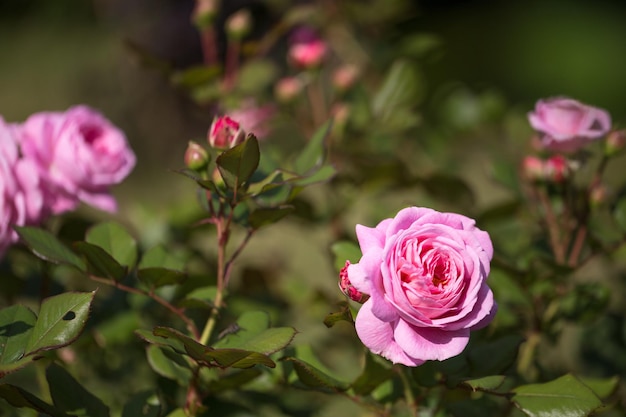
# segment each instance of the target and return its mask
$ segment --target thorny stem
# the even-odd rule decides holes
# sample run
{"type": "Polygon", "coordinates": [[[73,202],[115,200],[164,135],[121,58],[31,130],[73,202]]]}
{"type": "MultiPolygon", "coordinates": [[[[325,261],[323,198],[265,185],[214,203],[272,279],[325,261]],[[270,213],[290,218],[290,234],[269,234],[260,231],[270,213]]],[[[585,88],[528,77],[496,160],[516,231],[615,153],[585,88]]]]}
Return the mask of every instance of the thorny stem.
{"type": "Polygon", "coordinates": [[[153,292],[149,292],[125,285],[117,281],[112,280],[92,275],[88,276],[94,281],[109,285],[126,292],[146,296],[151,298],[177,316],[186,324],[188,330],[196,339],[200,336],[197,328],[191,319],[188,318],[184,313],[184,309],[179,309],[164,299],[153,292]]]}

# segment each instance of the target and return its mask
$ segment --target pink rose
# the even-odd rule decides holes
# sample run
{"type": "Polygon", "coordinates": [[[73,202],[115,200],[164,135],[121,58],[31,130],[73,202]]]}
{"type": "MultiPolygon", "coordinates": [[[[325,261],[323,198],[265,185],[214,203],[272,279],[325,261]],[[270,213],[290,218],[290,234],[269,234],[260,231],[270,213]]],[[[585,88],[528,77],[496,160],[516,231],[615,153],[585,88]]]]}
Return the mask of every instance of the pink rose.
{"type": "Polygon", "coordinates": [[[314,68],[319,66],[323,60],[327,52],[327,46],[325,42],[319,39],[306,42],[293,44],[288,51],[289,58],[298,68],[309,69],[314,68]]]}
{"type": "Polygon", "coordinates": [[[31,115],[24,123],[21,130],[21,145],[24,156],[31,159],[37,165],[50,199],[50,208],[55,215],[74,209],[80,201],[106,211],[116,211],[117,204],[109,190],[112,185],[120,183],[130,172],[135,164],[135,155],[129,147],[124,133],[98,112],[86,106],[75,106],[64,112],[42,112],[31,115]]]}
{"type": "Polygon", "coordinates": [[[40,181],[36,167],[32,161],[20,157],[16,137],[20,127],[5,124],[4,120],[0,116],[0,258],[9,245],[18,240],[18,234],[13,230],[13,226],[22,226],[40,223],[47,214],[44,205],[44,198],[40,186],[40,181]]]}
{"type": "Polygon", "coordinates": [[[358,313],[355,324],[359,338],[373,352],[383,356],[395,363],[416,366],[427,360],[445,360],[462,352],[469,340],[470,331],[486,326],[494,316],[496,308],[492,293],[486,282],[494,249],[488,234],[475,227],[474,220],[455,213],[442,213],[426,208],[409,207],[402,210],[392,219],[383,220],[374,229],[357,224],[356,231],[363,255],[359,262],[348,267],[350,282],[357,290],[370,296],[358,313]]]}
{"type": "Polygon", "coordinates": [[[549,150],[559,152],[573,152],[590,142],[607,134],[611,127],[611,119],[609,114],[604,110],[583,104],[573,99],[559,97],[538,101],[535,107],[535,111],[528,114],[529,122],[534,129],[544,134],[541,140],[543,147],[549,150]]]}
{"type": "Polygon", "coordinates": [[[245,140],[246,134],[239,122],[238,122],[227,116],[223,116],[214,119],[212,124],[208,132],[208,142],[210,146],[219,149],[229,149],[241,143],[245,140]]]}
{"type": "Polygon", "coordinates": [[[274,106],[270,104],[259,106],[254,103],[254,101],[247,101],[239,108],[229,112],[230,118],[237,121],[244,132],[251,133],[258,139],[264,139],[271,131],[271,119],[275,116],[276,110],[274,106]]]}

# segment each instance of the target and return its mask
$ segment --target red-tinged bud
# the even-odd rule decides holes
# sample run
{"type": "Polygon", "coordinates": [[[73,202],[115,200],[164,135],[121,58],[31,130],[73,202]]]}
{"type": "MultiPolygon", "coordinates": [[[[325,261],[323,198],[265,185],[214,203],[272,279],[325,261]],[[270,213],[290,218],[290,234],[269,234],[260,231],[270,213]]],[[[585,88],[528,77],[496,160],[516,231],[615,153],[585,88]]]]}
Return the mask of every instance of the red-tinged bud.
{"type": "Polygon", "coordinates": [[[288,103],[292,101],[302,92],[303,88],[303,82],[297,77],[286,77],[277,81],[274,91],[277,100],[283,103],[288,103]]]}
{"type": "Polygon", "coordinates": [[[313,69],[319,67],[323,61],[327,53],[327,44],[321,40],[317,39],[308,42],[296,43],[291,46],[288,52],[289,59],[296,67],[304,69],[313,69]]]}
{"type": "Polygon", "coordinates": [[[206,150],[202,146],[197,143],[190,140],[184,156],[184,161],[186,166],[192,170],[199,171],[205,168],[208,164],[209,160],[209,156],[206,150]]]}
{"type": "Polygon", "coordinates": [[[545,165],[544,161],[537,157],[533,156],[526,156],[522,162],[522,170],[524,177],[531,181],[541,181],[545,179],[545,171],[544,167],[545,165]]]}
{"type": "Polygon", "coordinates": [[[602,183],[595,183],[591,188],[589,196],[589,199],[591,206],[596,207],[603,205],[607,200],[609,195],[609,191],[606,185],[602,183]]]}
{"type": "Polygon", "coordinates": [[[558,183],[562,182],[570,177],[571,171],[568,159],[561,155],[554,155],[547,160],[544,167],[545,173],[545,177],[547,181],[558,183]]]}
{"type": "Polygon", "coordinates": [[[353,86],[357,79],[359,75],[359,70],[356,66],[352,65],[345,65],[338,68],[333,72],[332,79],[333,86],[339,91],[343,92],[349,89],[353,86]]]}
{"type": "Polygon", "coordinates": [[[234,39],[241,40],[250,33],[252,26],[252,17],[248,9],[240,9],[228,18],[225,23],[225,28],[226,32],[229,37],[234,39]]]}
{"type": "Polygon", "coordinates": [[[218,9],[218,0],[196,0],[196,4],[195,8],[193,12],[192,19],[193,23],[200,29],[211,27],[213,24],[217,15],[218,9]]]}
{"type": "Polygon", "coordinates": [[[626,130],[621,130],[619,131],[613,131],[607,136],[605,144],[605,152],[607,156],[612,156],[620,152],[625,147],[626,143],[626,130]]]}
{"type": "Polygon", "coordinates": [[[215,118],[208,132],[208,142],[211,147],[218,149],[229,149],[241,143],[245,140],[246,134],[238,122],[227,116],[223,116],[215,118]]]}
{"type": "Polygon", "coordinates": [[[356,302],[361,304],[369,299],[369,295],[362,293],[355,288],[350,282],[348,275],[348,269],[350,262],[346,260],[345,266],[341,269],[339,277],[339,286],[341,290],[347,297],[356,302]]]}

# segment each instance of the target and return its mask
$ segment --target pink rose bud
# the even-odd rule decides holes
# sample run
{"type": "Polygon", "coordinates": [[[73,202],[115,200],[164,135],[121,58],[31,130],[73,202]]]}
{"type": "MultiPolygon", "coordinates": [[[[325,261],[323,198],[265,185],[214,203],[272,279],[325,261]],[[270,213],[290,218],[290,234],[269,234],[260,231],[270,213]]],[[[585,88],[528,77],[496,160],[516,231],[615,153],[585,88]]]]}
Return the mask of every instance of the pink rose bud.
{"type": "Polygon", "coordinates": [[[240,9],[232,15],[226,20],[225,27],[226,32],[228,36],[237,39],[242,39],[250,33],[252,26],[252,17],[248,9],[240,9]]]}
{"type": "Polygon", "coordinates": [[[325,42],[318,39],[305,42],[296,43],[291,46],[288,52],[289,59],[296,67],[304,69],[311,69],[319,67],[327,53],[327,46],[325,42]]]}
{"type": "Polygon", "coordinates": [[[283,103],[288,103],[292,101],[302,92],[303,88],[303,83],[299,78],[295,77],[286,77],[277,81],[274,91],[276,99],[283,103]]]}
{"type": "Polygon", "coordinates": [[[545,179],[545,166],[544,161],[539,158],[535,156],[526,156],[522,162],[522,172],[525,178],[531,181],[540,181],[545,179]]]}
{"type": "Polygon", "coordinates": [[[193,22],[197,27],[201,29],[206,28],[212,26],[214,22],[217,15],[218,9],[218,0],[196,0],[196,5],[192,17],[193,22]]]}
{"type": "Polygon", "coordinates": [[[615,155],[623,149],[626,144],[626,130],[621,130],[619,131],[614,131],[609,134],[606,139],[605,148],[605,153],[610,156],[615,155]]]}
{"type": "Polygon", "coordinates": [[[350,262],[346,260],[345,266],[341,269],[340,274],[339,286],[341,290],[347,297],[356,302],[361,304],[365,302],[369,297],[369,295],[362,293],[353,286],[350,282],[348,275],[348,269],[350,262]]]}
{"type": "Polygon", "coordinates": [[[184,161],[186,166],[191,169],[197,171],[204,169],[208,164],[209,160],[209,156],[206,150],[201,146],[197,143],[193,141],[189,141],[184,157],[184,161]]]}
{"type": "Polygon", "coordinates": [[[557,183],[563,182],[565,180],[570,177],[571,171],[568,159],[561,155],[556,155],[551,157],[545,162],[544,173],[546,180],[557,183]]]}
{"type": "Polygon", "coordinates": [[[353,86],[357,79],[359,75],[359,70],[356,66],[352,65],[344,65],[335,70],[332,76],[332,82],[334,87],[339,91],[345,91],[349,89],[353,86]]]}
{"type": "Polygon", "coordinates": [[[528,113],[529,122],[534,129],[542,133],[541,141],[544,148],[555,152],[575,152],[585,145],[607,134],[611,127],[611,119],[609,114],[604,110],[583,104],[573,99],[559,97],[538,101],[533,112],[528,113]]]}
{"type": "Polygon", "coordinates": [[[246,134],[238,122],[227,116],[223,116],[221,117],[216,117],[211,126],[208,133],[208,142],[211,147],[218,149],[229,149],[241,143],[245,140],[246,134]]]}

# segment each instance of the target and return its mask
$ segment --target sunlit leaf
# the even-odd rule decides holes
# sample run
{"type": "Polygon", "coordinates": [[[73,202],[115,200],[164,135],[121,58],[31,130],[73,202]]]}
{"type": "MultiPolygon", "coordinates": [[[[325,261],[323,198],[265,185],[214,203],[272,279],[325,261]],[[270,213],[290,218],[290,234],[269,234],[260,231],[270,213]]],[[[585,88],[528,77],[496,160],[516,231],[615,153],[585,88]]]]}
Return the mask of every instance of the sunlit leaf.
{"type": "Polygon", "coordinates": [[[588,415],[596,409],[602,406],[601,402],[591,389],[578,380],[573,376],[568,374],[547,383],[534,384],[519,386],[513,390],[514,394],[512,400],[526,415],[533,417],[558,416],[579,417],[584,417],[588,415]]]}
{"type": "Polygon", "coordinates": [[[28,355],[44,350],[52,349],[67,345],[75,340],[83,330],[89,314],[91,304],[95,293],[92,292],[88,293],[65,293],[45,299],[42,303],[37,320],[31,334],[25,349],[28,355]]]}
{"type": "Polygon", "coordinates": [[[126,268],[122,267],[116,260],[103,249],[101,247],[85,242],[75,242],[72,246],[76,251],[84,256],[87,262],[87,268],[90,273],[99,277],[107,278],[115,280],[120,280],[126,275],[126,268]]]}
{"type": "Polygon", "coordinates": [[[249,135],[244,142],[224,152],[217,157],[216,161],[219,171],[228,187],[232,189],[239,188],[246,184],[259,165],[260,153],[258,142],[254,135],[249,135]]]}
{"type": "Polygon", "coordinates": [[[286,357],[282,360],[291,362],[300,382],[307,387],[324,391],[344,391],[349,388],[349,384],[338,380],[332,377],[319,369],[308,363],[299,359],[292,357],[286,357]]]}
{"type": "Polygon", "coordinates": [[[495,375],[474,379],[466,380],[461,383],[468,386],[474,391],[494,391],[501,387],[504,382],[506,377],[502,375],[495,375]]]}
{"type": "Polygon", "coordinates": [[[354,321],[348,302],[342,302],[340,305],[340,310],[336,312],[331,313],[326,316],[324,320],[324,324],[329,328],[332,327],[339,322],[344,321],[349,323],[353,325],[354,321]]]}
{"type": "Polygon", "coordinates": [[[180,271],[157,267],[153,267],[149,268],[142,268],[137,271],[137,278],[142,282],[152,288],[158,288],[167,285],[172,285],[182,283],[186,278],[186,274],[180,271]]]}
{"type": "Polygon", "coordinates": [[[188,368],[180,364],[173,360],[165,354],[163,348],[156,345],[150,345],[147,349],[147,357],[150,367],[158,374],[166,378],[177,381],[179,384],[184,386],[188,385],[192,377],[192,371],[188,368]]]}
{"type": "Polygon", "coordinates": [[[331,130],[332,121],[328,121],[319,127],[306,146],[298,156],[294,163],[294,168],[295,172],[301,175],[306,175],[315,168],[321,166],[326,156],[326,141],[331,130]]]}
{"type": "Polygon", "coordinates": [[[30,337],[36,321],[36,317],[34,313],[26,307],[18,305],[14,305],[0,310],[0,378],[7,374],[20,368],[33,361],[34,356],[25,356],[26,344],[30,337]]]}

